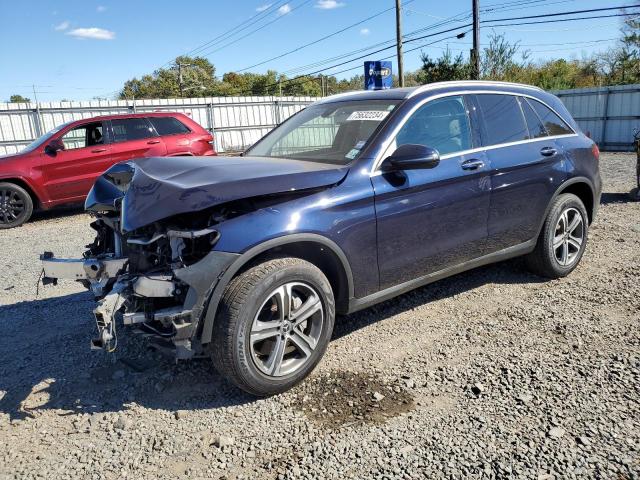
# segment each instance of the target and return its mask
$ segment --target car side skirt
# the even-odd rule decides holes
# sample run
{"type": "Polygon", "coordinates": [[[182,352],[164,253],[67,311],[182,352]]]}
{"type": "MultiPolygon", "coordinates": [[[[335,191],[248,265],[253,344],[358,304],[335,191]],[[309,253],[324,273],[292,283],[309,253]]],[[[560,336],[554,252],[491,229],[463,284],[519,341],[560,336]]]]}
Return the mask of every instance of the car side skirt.
{"type": "Polygon", "coordinates": [[[446,268],[441,270],[380,291],[365,297],[350,299],[348,313],[352,313],[369,307],[415,289],[468,270],[527,254],[533,251],[537,241],[537,237],[528,241],[463,263],[455,266],[446,268]]]}

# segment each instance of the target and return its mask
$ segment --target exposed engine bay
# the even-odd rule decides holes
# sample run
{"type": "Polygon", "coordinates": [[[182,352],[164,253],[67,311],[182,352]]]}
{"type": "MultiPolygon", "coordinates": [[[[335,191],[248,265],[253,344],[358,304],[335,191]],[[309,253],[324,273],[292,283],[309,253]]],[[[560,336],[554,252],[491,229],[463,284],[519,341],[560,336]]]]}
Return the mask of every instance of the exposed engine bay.
{"type": "MultiPolygon", "coordinates": [[[[55,284],[59,278],[79,281],[91,291],[99,303],[94,311],[98,332],[92,343],[92,348],[113,351],[117,345],[117,324],[121,323],[150,336],[158,348],[171,350],[179,358],[189,358],[204,352],[201,343],[202,321],[210,299],[224,273],[241,254],[214,249],[220,238],[219,225],[236,217],[260,210],[276,211],[279,204],[319,191],[344,179],[348,170],[343,166],[290,160],[228,157],[184,157],[179,160],[164,157],[140,159],[115,165],[98,177],[86,200],[85,209],[96,218],[91,226],[96,232],[95,240],[89,244],[81,259],[58,259],[49,251],[41,256],[43,268],[43,284],[55,284]]],[[[209,338],[213,320],[206,318],[209,338]]]]}
{"type": "Polygon", "coordinates": [[[155,346],[167,348],[170,341],[177,358],[189,358],[200,352],[200,346],[191,341],[204,304],[201,289],[188,272],[211,252],[219,237],[214,225],[255,206],[246,200],[229,208],[219,208],[207,215],[183,215],[178,219],[157,222],[128,234],[121,233],[117,212],[100,212],[91,226],[96,232],[95,240],[89,245],[80,260],[56,259],[49,251],[41,256],[44,270],[43,284],[55,284],[59,278],[73,279],[80,282],[93,293],[98,303],[94,311],[98,334],[91,342],[92,348],[113,351],[117,346],[117,322],[166,340],[155,346]]]}

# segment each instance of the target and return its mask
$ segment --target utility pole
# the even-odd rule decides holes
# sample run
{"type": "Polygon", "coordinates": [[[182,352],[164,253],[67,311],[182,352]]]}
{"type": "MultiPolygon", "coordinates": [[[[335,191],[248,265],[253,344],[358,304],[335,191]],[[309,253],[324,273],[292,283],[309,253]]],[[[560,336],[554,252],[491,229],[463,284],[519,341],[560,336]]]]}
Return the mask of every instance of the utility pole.
{"type": "Polygon", "coordinates": [[[398,76],[399,80],[399,86],[404,88],[404,71],[403,64],[402,41],[402,11],[401,0],[396,0],[396,25],[397,47],[398,76]]]}
{"type": "Polygon", "coordinates": [[[473,20],[473,48],[471,51],[472,75],[472,80],[478,80],[480,76],[480,39],[479,16],[479,0],[472,0],[473,20]]]}
{"type": "Polygon", "coordinates": [[[178,79],[180,94],[181,99],[183,96],[183,82],[182,67],[188,67],[193,65],[191,64],[187,64],[177,63],[178,71],[178,79]]]}

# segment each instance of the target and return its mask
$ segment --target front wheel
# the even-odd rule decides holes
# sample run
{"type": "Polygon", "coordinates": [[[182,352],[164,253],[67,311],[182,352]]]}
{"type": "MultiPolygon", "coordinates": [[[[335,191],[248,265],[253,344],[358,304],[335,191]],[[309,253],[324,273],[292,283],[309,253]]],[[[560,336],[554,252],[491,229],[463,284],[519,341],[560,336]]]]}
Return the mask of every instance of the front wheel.
{"type": "Polygon", "coordinates": [[[28,192],[16,184],[4,182],[0,182],[0,229],[6,229],[19,226],[26,222],[31,217],[33,210],[33,202],[31,197],[28,192]]]}
{"type": "Polygon", "coordinates": [[[526,257],[526,264],[532,272],[548,278],[560,278],[565,276],[575,269],[583,255],[587,243],[588,223],[588,215],[583,203],[578,197],[572,194],[561,194],[555,200],[550,209],[539,237],[534,251],[526,257]]]}
{"type": "Polygon", "coordinates": [[[216,369],[240,388],[255,396],[268,396],[286,391],[301,381],[314,369],[326,350],[333,330],[335,311],[334,298],[330,284],[324,274],[312,264],[299,258],[276,258],[254,266],[232,280],[225,290],[215,322],[212,346],[212,357],[216,369]]]}

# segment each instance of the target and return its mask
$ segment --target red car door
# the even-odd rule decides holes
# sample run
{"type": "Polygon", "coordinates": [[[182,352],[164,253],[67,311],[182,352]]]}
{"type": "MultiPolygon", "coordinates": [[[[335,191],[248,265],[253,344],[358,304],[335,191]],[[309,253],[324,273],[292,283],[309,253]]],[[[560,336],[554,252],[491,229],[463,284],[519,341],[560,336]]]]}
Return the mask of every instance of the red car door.
{"type": "Polygon", "coordinates": [[[165,156],[167,152],[166,147],[161,137],[159,137],[150,123],[144,117],[132,117],[134,118],[111,119],[112,149],[112,162],[116,163],[142,157],[165,156]]]}
{"type": "Polygon", "coordinates": [[[54,137],[43,150],[40,164],[44,186],[50,200],[59,203],[80,200],[87,194],[97,177],[112,164],[111,147],[108,141],[105,122],[99,121],[94,121],[81,124],[76,124],[64,130],[54,137]]]}
{"type": "Polygon", "coordinates": [[[148,118],[155,130],[162,139],[167,149],[167,155],[189,155],[198,154],[198,152],[194,152],[191,144],[191,140],[192,133],[190,129],[177,119],[171,116],[150,116],[148,118]]]}

